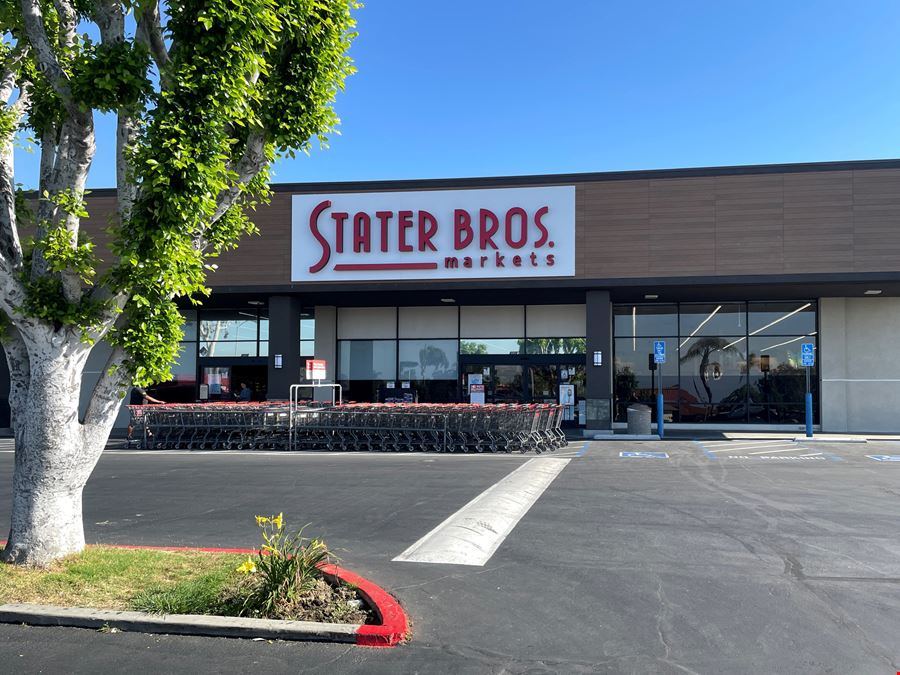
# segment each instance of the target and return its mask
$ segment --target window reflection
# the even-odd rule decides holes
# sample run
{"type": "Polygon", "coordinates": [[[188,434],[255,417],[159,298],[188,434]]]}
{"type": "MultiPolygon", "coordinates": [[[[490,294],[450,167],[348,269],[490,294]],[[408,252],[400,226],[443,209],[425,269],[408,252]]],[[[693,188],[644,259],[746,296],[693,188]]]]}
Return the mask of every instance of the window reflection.
{"type": "MultiPolygon", "coordinates": [[[[806,369],[801,365],[800,350],[804,342],[816,343],[816,302],[794,301],[790,302],[768,302],[686,303],[654,306],[620,305],[615,307],[615,421],[624,421],[628,401],[639,401],[653,406],[658,375],[650,366],[653,338],[671,339],[672,334],[680,335],[669,344],[669,363],[663,366],[663,390],[667,419],[683,422],[756,422],[774,424],[802,424],[804,420],[804,400],[806,388],[806,369]],[[677,332],[666,335],[667,317],[672,317],[678,327],[677,332]],[[677,349],[677,359],[672,358],[673,347],[677,349]]],[[[810,378],[814,402],[814,421],[818,414],[818,367],[811,367],[810,378]]]]}
{"type": "Polygon", "coordinates": [[[456,380],[458,367],[457,359],[458,345],[456,340],[399,340],[400,379],[409,380],[456,380]]]}

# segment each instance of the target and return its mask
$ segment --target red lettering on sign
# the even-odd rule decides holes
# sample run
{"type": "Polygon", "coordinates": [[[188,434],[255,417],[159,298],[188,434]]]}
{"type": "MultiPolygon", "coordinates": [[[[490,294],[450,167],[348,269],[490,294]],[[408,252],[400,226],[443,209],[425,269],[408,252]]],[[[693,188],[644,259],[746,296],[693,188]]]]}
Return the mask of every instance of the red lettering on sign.
{"type": "Polygon", "coordinates": [[[474,233],[471,226],[471,215],[465,210],[459,209],[454,210],[454,246],[456,250],[464,249],[470,245],[474,237],[474,233]]]}
{"type": "Polygon", "coordinates": [[[381,252],[388,252],[388,245],[389,241],[388,236],[388,225],[389,221],[393,216],[393,211],[378,211],[375,215],[379,220],[381,227],[381,252]]]}
{"type": "Polygon", "coordinates": [[[511,248],[518,249],[524,247],[528,239],[528,217],[525,210],[519,207],[513,207],[507,211],[505,218],[505,238],[506,242],[511,248]],[[513,233],[513,217],[518,216],[520,220],[519,238],[514,240],[513,233]]]}
{"type": "Polygon", "coordinates": [[[549,212],[549,209],[546,205],[537,210],[534,217],[535,223],[541,234],[539,238],[535,243],[535,248],[540,248],[549,240],[549,232],[542,222],[541,218],[549,212]]]}
{"type": "Polygon", "coordinates": [[[427,211],[419,211],[418,222],[418,250],[423,251],[429,249],[432,251],[438,251],[431,241],[432,237],[437,233],[438,227],[437,220],[432,214],[427,211]]]}
{"type": "Polygon", "coordinates": [[[345,212],[335,212],[330,215],[335,220],[336,242],[335,249],[337,253],[343,253],[344,248],[343,243],[343,227],[344,221],[348,218],[349,214],[345,212]]]}
{"type": "Polygon", "coordinates": [[[322,254],[319,260],[316,264],[309,268],[309,273],[315,273],[323,269],[330,259],[331,250],[327,239],[321,233],[318,228],[318,219],[322,212],[331,207],[331,201],[325,200],[315,206],[311,213],[309,224],[310,230],[314,237],[322,248],[322,254]]]}
{"type": "Polygon", "coordinates": [[[401,252],[412,252],[415,248],[406,242],[406,230],[407,230],[413,227],[413,219],[412,221],[413,212],[408,210],[398,211],[398,250],[401,252]]]}
{"type": "Polygon", "coordinates": [[[353,219],[354,226],[353,249],[355,253],[365,252],[368,253],[371,251],[371,220],[368,214],[364,212],[358,212],[353,219]]]}
{"type": "Polygon", "coordinates": [[[498,217],[491,211],[487,209],[479,209],[479,246],[481,250],[485,250],[489,246],[496,250],[498,247],[493,241],[492,237],[496,234],[499,229],[500,225],[498,217]]]}

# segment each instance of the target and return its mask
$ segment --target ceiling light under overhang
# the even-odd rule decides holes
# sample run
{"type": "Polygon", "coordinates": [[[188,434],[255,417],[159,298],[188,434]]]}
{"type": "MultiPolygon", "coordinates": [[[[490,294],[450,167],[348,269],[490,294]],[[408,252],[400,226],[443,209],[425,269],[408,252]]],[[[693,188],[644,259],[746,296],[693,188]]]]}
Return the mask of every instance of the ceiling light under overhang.
{"type": "Polygon", "coordinates": [[[446,303],[455,303],[455,299],[453,298],[441,298],[441,302],[446,303]]]}
{"type": "Polygon", "coordinates": [[[658,294],[645,294],[643,299],[650,300],[655,300],[659,298],[658,294]]]}
{"type": "Polygon", "coordinates": [[[878,289],[865,290],[864,295],[874,296],[875,295],[880,295],[882,292],[882,290],[878,289]]]}

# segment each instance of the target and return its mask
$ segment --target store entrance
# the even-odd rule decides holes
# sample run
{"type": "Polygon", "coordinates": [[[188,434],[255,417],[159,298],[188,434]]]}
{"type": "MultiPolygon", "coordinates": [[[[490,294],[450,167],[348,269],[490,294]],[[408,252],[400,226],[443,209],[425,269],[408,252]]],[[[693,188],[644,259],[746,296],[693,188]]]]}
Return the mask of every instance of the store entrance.
{"type": "Polygon", "coordinates": [[[205,365],[201,366],[200,391],[200,398],[212,401],[237,401],[243,384],[246,384],[252,392],[251,401],[266,401],[267,387],[267,366],[256,364],[232,364],[230,365],[205,365]]]}
{"type": "Polygon", "coordinates": [[[470,402],[470,384],[479,382],[484,388],[484,403],[564,403],[564,421],[565,426],[578,426],[584,424],[585,365],[578,355],[543,355],[539,357],[515,357],[505,356],[493,359],[482,355],[462,355],[460,364],[462,400],[470,402]]]}

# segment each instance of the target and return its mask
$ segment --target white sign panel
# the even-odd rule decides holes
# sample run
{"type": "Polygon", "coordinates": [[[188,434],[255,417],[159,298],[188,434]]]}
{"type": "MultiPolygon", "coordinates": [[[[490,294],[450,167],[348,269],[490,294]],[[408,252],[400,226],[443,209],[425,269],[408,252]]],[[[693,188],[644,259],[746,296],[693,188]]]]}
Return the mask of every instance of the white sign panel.
{"type": "Polygon", "coordinates": [[[575,190],[573,186],[550,187],[297,195],[292,198],[292,282],[556,277],[575,276],[575,190]]]}

